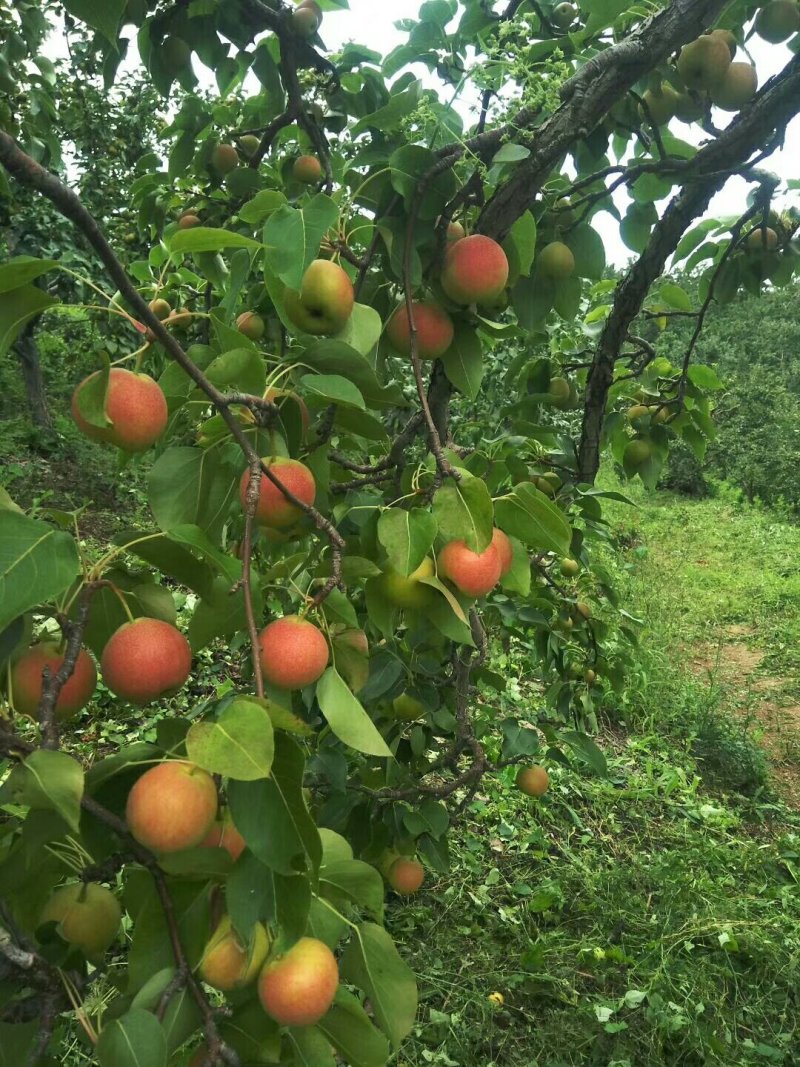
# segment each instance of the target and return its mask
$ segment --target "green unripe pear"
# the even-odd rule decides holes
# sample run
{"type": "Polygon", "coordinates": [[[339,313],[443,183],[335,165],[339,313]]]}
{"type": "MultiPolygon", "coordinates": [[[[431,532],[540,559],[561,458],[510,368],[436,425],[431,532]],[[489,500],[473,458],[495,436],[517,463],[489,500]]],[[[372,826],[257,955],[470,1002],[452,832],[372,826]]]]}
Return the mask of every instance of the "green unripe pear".
{"type": "Polygon", "coordinates": [[[548,390],[550,401],[553,406],[563,410],[569,407],[570,399],[570,384],[564,377],[555,377],[550,379],[548,390]]]}
{"type": "Polygon", "coordinates": [[[756,252],[773,251],[777,248],[778,242],[778,236],[775,230],[768,227],[765,229],[761,227],[753,230],[748,234],[747,241],[747,251],[756,252]]]}
{"type": "Polygon", "coordinates": [[[425,716],[426,712],[425,706],[417,699],[408,693],[401,694],[392,701],[392,707],[393,717],[398,720],[408,722],[415,721],[425,716]]]}
{"type": "Polygon", "coordinates": [[[258,136],[251,134],[247,134],[239,138],[239,144],[242,151],[248,158],[252,157],[259,147],[261,142],[258,136]]]}
{"type": "Polygon", "coordinates": [[[683,47],[677,62],[677,69],[687,88],[698,90],[710,90],[721,81],[731,63],[731,55],[727,41],[719,35],[704,35],[683,47]]]}
{"type": "Polygon", "coordinates": [[[653,452],[653,444],[648,440],[641,438],[632,441],[626,446],[624,454],[624,466],[628,469],[637,472],[645,468],[652,458],[653,452]]]}
{"type": "Polygon", "coordinates": [[[649,90],[643,94],[643,100],[646,107],[642,109],[644,117],[648,118],[654,125],[659,126],[666,125],[675,116],[679,95],[670,85],[663,83],[658,91],[649,90]]]}
{"type": "Polygon", "coordinates": [[[536,261],[539,273],[555,281],[563,280],[571,276],[575,269],[575,260],[573,254],[565,243],[558,241],[554,241],[545,246],[537,256],[536,261]]]}
{"type": "Polygon", "coordinates": [[[63,939],[78,949],[89,959],[96,959],[104,954],[117,935],[121,920],[121,909],[116,897],[108,888],[92,882],[86,883],[78,882],[58,888],[47,902],[40,916],[40,924],[56,921],[58,932],[63,939]]]}
{"type": "Polygon", "coordinates": [[[785,41],[800,29],[800,9],[794,0],[772,0],[760,10],[755,23],[755,32],[763,39],[773,44],[781,43],[785,41]]]}
{"type": "Polygon", "coordinates": [[[574,577],[580,572],[580,565],[576,560],[569,558],[565,558],[561,560],[560,568],[562,574],[567,577],[574,577]]]}
{"type": "Polygon", "coordinates": [[[426,557],[418,568],[407,577],[387,568],[381,576],[377,579],[387,600],[395,607],[423,610],[436,602],[437,594],[430,586],[421,583],[421,579],[435,576],[435,569],[433,561],[430,557],[426,557]]]}
{"type": "Polygon", "coordinates": [[[758,88],[758,77],[755,67],[748,63],[742,62],[732,62],[724,77],[712,91],[710,95],[713,104],[720,109],[731,112],[740,111],[755,95],[758,88]]]}
{"type": "Polygon", "coordinates": [[[567,29],[575,22],[577,15],[577,9],[572,3],[562,2],[557,5],[553,10],[551,16],[551,20],[559,29],[567,29]]]}
{"type": "Polygon", "coordinates": [[[711,31],[711,36],[715,36],[720,38],[725,41],[729,48],[732,60],[734,58],[738,49],[738,43],[736,37],[730,30],[719,28],[711,31]]]}

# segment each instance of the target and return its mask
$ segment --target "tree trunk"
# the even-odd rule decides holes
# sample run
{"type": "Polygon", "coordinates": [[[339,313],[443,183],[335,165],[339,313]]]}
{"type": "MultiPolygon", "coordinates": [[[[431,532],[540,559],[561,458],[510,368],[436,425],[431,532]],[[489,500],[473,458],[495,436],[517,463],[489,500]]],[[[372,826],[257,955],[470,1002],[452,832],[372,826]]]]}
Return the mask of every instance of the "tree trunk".
{"type": "Polygon", "coordinates": [[[37,319],[33,319],[22,331],[14,347],[20,363],[32,420],[35,426],[41,429],[52,431],[54,427],[46,396],[42,374],[38,348],[34,335],[37,319]]]}

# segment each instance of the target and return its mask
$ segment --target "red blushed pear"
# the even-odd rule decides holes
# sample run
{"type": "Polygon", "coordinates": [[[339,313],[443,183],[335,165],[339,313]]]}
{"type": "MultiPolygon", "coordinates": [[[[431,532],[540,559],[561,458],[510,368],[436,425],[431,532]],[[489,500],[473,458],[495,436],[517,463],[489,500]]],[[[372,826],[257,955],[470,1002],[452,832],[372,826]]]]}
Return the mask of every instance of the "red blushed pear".
{"type": "Polygon", "coordinates": [[[130,833],[139,843],[158,854],[173,853],[198,846],[205,838],[216,817],[218,808],[217,791],[213,779],[207,772],[188,762],[182,761],[169,761],[157,765],[144,773],[135,783],[128,796],[126,808],[126,819],[130,833]]]}
{"type": "Polygon", "coordinates": [[[181,216],[178,221],[178,225],[179,229],[189,229],[201,225],[201,219],[195,214],[190,212],[182,215],[181,216]]]}
{"type": "Polygon", "coordinates": [[[337,264],[325,259],[317,259],[310,264],[302,278],[300,290],[285,289],[283,298],[285,310],[290,320],[299,330],[312,335],[328,335],[337,333],[343,329],[351,315],[355,300],[352,282],[346,272],[337,264]]]}
{"type": "Polygon", "coordinates": [[[413,895],[420,889],[424,881],[425,873],[423,866],[417,860],[401,857],[394,862],[388,871],[387,880],[392,889],[400,895],[413,895]]]}
{"type": "Polygon", "coordinates": [[[441,284],[448,297],[458,304],[490,304],[502,294],[508,281],[509,267],[506,255],[499,243],[486,236],[477,234],[463,238],[448,245],[441,277],[441,284]]]}
{"type": "Polygon", "coordinates": [[[265,680],[281,689],[290,690],[300,689],[317,681],[327,667],[329,655],[328,643],[322,631],[308,620],[295,615],[270,622],[259,634],[259,651],[261,667],[265,680]]]}
{"type": "MultiPolygon", "coordinates": [[[[64,663],[64,656],[59,650],[57,642],[43,641],[25,651],[11,666],[9,694],[14,707],[18,713],[34,718],[41,698],[44,672],[45,666],[53,677],[64,663]]],[[[97,678],[94,660],[86,650],[80,649],[72,674],[60,691],[55,707],[56,718],[59,722],[71,718],[89,702],[95,690],[97,678]]]]}
{"type": "Polygon", "coordinates": [[[146,704],[181,688],[189,677],[192,657],[190,646],[182,633],[169,623],[153,618],[138,618],[118,628],[106,644],[101,657],[101,672],[104,683],[114,694],[136,705],[146,704]]]}
{"type": "Polygon", "coordinates": [[[239,163],[239,155],[234,145],[222,143],[215,146],[211,155],[211,167],[220,175],[225,175],[237,167],[239,163]]]}
{"type": "Polygon", "coordinates": [[[105,407],[105,412],[111,424],[105,427],[96,426],[86,422],[81,413],[79,405],[80,394],[89,384],[97,379],[101,372],[95,372],[79,384],[73,393],[71,411],[78,428],[90,439],[114,445],[124,451],[133,453],[145,451],[160,437],[166,428],[168,420],[168,412],[166,399],[160,387],[151,377],[119,368],[110,368],[105,407]]]}
{"type": "Polygon", "coordinates": [[[510,541],[508,537],[502,530],[495,528],[493,532],[492,543],[497,551],[500,559],[501,566],[500,577],[504,577],[511,568],[513,561],[513,549],[510,541]]]}
{"type": "Polygon", "coordinates": [[[215,848],[224,848],[229,854],[234,862],[237,860],[246,847],[246,842],[228,815],[221,820],[215,821],[204,838],[200,843],[201,847],[215,848]]]}
{"type": "Polygon", "coordinates": [[[256,341],[261,339],[264,335],[266,327],[264,320],[258,313],[248,311],[240,314],[236,320],[236,326],[239,331],[251,340],[256,341]]]}
{"type": "MultiPolygon", "coordinates": [[[[418,356],[423,359],[436,359],[445,353],[452,343],[454,335],[454,326],[451,318],[439,305],[432,301],[420,302],[414,301],[412,305],[417,337],[418,356]]],[[[402,355],[411,356],[411,338],[410,323],[407,306],[403,303],[397,307],[386,327],[386,336],[393,348],[402,355]]]]}
{"type": "Polygon", "coordinates": [[[265,927],[260,923],[255,923],[248,944],[242,941],[233,927],[230,917],[226,915],[222,918],[204,951],[199,967],[200,977],[208,984],[224,992],[242,988],[254,982],[266,958],[269,948],[269,940],[265,927]]]}
{"type": "Polygon", "coordinates": [[[39,925],[56,921],[59,935],[70,944],[78,949],[89,959],[96,959],[102,956],[111,945],[118,933],[122,915],[119,902],[110,889],[93,882],[78,882],[58,888],[47,901],[39,918],[39,925]]]}
{"type": "Polygon", "coordinates": [[[281,1025],[308,1026],[315,1024],[325,1015],[334,999],[339,983],[338,969],[335,957],[328,946],[315,938],[303,937],[285,953],[265,965],[258,980],[258,991],[262,1006],[268,1015],[281,1025]]]}
{"type": "Polygon", "coordinates": [[[292,167],[292,175],[295,180],[304,184],[314,184],[320,181],[323,175],[323,168],[318,158],[312,155],[302,155],[295,160],[292,167]]]}
{"type": "Polygon", "coordinates": [[[472,552],[463,541],[451,541],[439,553],[437,558],[439,575],[449,579],[463,594],[472,597],[482,597],[492,590],[500,579],[501,571],[501,556],[493,542],[481,553],[472,552]]]}
{"type": "MultiPolygon", "coordinates": [[[[304,513],[302,509],[286,498],[279,488],[262,472],[259,487],[259,495],[254,520],[260,525],[281,530],[294,526],[304,513]]],[[[296,460],[281,457],[267,458],[263,461],[282,485],[304,504],[313,505],[316,494],[316,484],[312,472],[302,463],[296,460]]],[[[250,472],[248,468],[243,473],[240,482],[240,500],[244,510],[247,505],[247,495],[250,479],[250,472]]]]}

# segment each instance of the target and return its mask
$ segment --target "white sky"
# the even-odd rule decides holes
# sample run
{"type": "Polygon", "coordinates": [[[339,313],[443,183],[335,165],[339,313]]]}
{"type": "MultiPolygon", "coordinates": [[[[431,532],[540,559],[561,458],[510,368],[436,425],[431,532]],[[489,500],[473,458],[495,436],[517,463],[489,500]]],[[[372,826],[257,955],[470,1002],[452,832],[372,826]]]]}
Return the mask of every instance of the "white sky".
{"type": "MultiPolygon", "coordinates": [[[[393,26],[396,21],[417,16],[422,0],[391,0],[386,6],[378,0],[349,0],[350,11],[326,11],[321,35],[328,49],[337,50],[351,38],[383,55],[399,44],[404,43],[407,35],[393,26]]],[[[748,44],[749,59],[756,64],[760,85],[784,67],[792,55],[785,45],[770,45],[753,36],[748,44]]],[[[784,178],[800,177],[800,160],[796,147],[800,139],[800,116],[790,124],[786,139],[787,148],[776,153],[761,165],[784,178]]],[[[753,186],[734,176],[712,202],[708,213],[713,216],[739,216],[746,208],[747,191],[753,186]]],[[[633,255],[620,240],[617,221],[610,215],[600,211],[591,222],[605,240],[607,260],[618,266],[624,265],[633,255]]],[[[673,122],[671,128],[676,135],[694,144],[707,136],[699,127],[673,122]]],[[[457,105],[468,123],[471,119],[477,95],[466,97],[457,105]]],[[[194,70],[206,85],[213,86],[213,76],[193,57],[194,70]]],[[[439,81],[421,67],[415,71],[430,88],[439,89],[439,81]]],[[[616,205],[623,215],[629,198],[623,187],[615,195],[616,205]]],[[[726,114],[715,110],[715,120],[721,127],[726,124],[726,114]]],[[[138,62],[138,54],[134,44],[129,53],[132,61],[138,62]]],[[[737,59],[747,59],[740,49],[737,59]]],[[[126,27],[125,35],[132,33],[132,27],[126,27]]]]}

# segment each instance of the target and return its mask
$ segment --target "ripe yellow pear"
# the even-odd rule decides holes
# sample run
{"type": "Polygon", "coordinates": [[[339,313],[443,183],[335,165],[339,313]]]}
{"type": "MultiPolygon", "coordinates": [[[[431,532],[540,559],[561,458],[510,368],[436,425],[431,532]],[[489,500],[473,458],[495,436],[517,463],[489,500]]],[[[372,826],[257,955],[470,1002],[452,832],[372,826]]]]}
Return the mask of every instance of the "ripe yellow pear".
{"type": "Polygon", "coordinates": [[[255,924],[248,943],[242,942],[232,924],[230,917],[226,915],[222,918],[204,951],[199,967],[200,976],[208,984],[221,991],[227,991],[242,988],[255,980],[268,954],[269,940],[266,930],[260,922],[255,924]]]}

